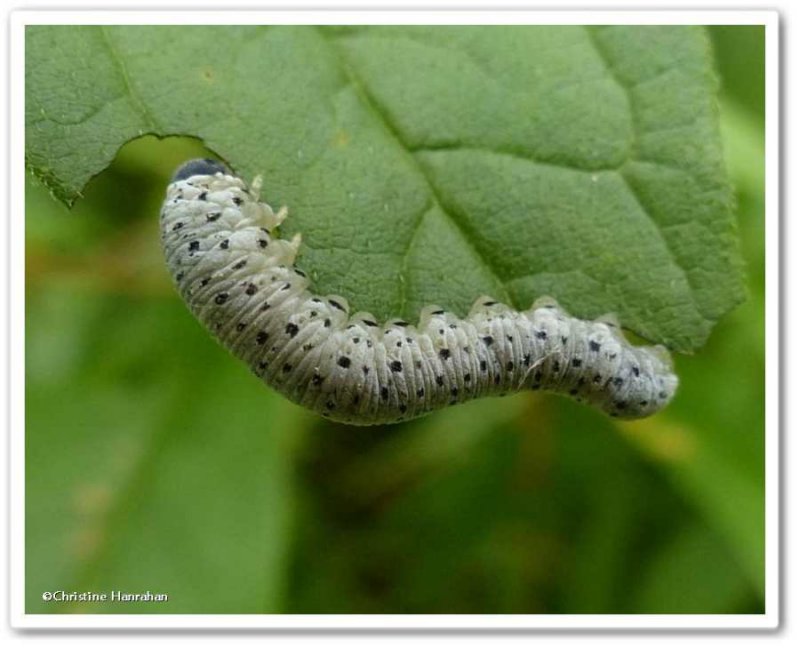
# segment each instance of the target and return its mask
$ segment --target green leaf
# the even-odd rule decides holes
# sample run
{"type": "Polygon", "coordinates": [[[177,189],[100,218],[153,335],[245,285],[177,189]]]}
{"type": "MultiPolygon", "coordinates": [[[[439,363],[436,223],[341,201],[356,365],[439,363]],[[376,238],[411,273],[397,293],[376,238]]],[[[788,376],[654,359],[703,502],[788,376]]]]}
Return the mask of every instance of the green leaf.
{"type": "Polygon", "coordinates": [[[264,174],[267,201],[293,209],[285,231],[304,233],[301,261],[321,293],[337,293],[378,316],[415,318],[421,306],[435,302],[463,314],[482,292],[524,309],[541,294],[553,295],[573,314],[586,318],[617,311],[626,328],[685,352],[702,346],[716,320],[742,300],[741,267],[731,210],[731,193],[722,164],[715,99],[716,88],[705,31],[694,27],[170,27],[34,27],[27,29],[26,108],[27,164],[55,195],[71,204],[90,178],[104,169],[124,142],[143,134],[196,136],[242,175],[264,174]]]}

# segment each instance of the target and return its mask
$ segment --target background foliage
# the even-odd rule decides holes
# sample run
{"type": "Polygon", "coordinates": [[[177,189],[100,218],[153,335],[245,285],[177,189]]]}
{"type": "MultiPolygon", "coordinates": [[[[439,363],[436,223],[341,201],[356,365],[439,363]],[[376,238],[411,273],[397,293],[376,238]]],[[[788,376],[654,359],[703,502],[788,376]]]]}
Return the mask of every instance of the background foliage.
{"type": "MultiPolygon", "coordinates": [[[[170,593],[169,604],[124,605],[124,612],[469,612],[488,613],[757,612],[763,609],[764,528],[764,460],[763,29],[726,26],[710,29],[722,82],[721,109],[725,160],[737,190],[737,216],[743,241],[749,301],[722,319],[697,355],[677,358],[682,387],[674,404],[662,415],[636,423],[616,422],[557,397],[530,394],[463,405],[402,426],[362,429],[329,424],[295,407],[264,388],[210,339],[175,296],[161,262],[155,218],[166,181],[176,164],[203,151],[197,140],[144,137],[126,144],[109,169],[93,179],[70,214],[32,179],[27,189],[27,531],[27,605],[29,612],[121,611],[119,606],[47,605],[40,600],[42,590],[150,590],[170,593]]],[[[679,329],[650,331],[648,310],[627,313],[628,326],[689,348],[705,337],[697,330],[681,339],[679,329]]],[[[276,183],[290,205],[300,201],[299,218],[325,206],[303,205],[308,187],[292,187],[288,170],[276,183]]],[[[342,94],[340,107],[347,119],[358,120],[360,103],[342,94]]],[[[311,264],[341,263],[321,256],[334,240],[309,251],[311,264]]],[[[736,288],[722,289],[718,313],[738,299],[736,288]]],[[[397,127],[407,144],[415,137],[412,120],[397,127]]],[[[448,147],[447,142],[423,142],[425,149],[448,147]]],[[[275,98],[292,88],[269,87],[275,98]]],[[[358,42],[347,55],[358,57],[358,42]]]]}

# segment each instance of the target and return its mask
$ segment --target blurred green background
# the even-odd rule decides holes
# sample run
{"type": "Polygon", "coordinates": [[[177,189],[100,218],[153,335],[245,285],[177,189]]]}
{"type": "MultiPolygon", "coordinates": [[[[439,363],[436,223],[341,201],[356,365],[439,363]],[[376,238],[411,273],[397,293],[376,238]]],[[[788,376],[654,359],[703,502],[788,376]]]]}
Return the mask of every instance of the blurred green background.
{"type": "Polygon", "coordinates": [[[737,214],[747,268],[749,300],[723,319],[698,355],[676,359],[682,389],[668,411],[641,422],[618,422],[557,396],[530,394],[465,404],[404,425],[362,428],[331,424],[294,406],[267,389],[207,335],[175,294],[161,258],[156,217],[167,181],[177,164],[204,151],[195,140],[142,138],[126,146],[70,213],[31,180],[26,189],[26,607],[28,612],[273,613],[761,613],[764,602],[764,29],[738,26],[710,28],[723,88],[720,103],[726,157],[737,192],[737,214]],[[42,591],[164,591],[169,602],[129,604],[44,603],[42,591]]]}

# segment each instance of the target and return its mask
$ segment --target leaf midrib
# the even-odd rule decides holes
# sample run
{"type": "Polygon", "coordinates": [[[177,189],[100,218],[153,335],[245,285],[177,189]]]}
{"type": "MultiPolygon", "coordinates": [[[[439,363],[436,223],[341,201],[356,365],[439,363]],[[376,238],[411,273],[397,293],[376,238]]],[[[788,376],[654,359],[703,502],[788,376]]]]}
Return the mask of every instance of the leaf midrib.
{"type": "MultiPolygon", "coordinates": [[[[615,167],[584,169],[549,161],[537,160],[521,153],[468,146],[412,147],[404,141],[399,129],[370,93],[341,50],[335,35],[331,37],[323,30],[317,27],[317,32],[329,48],[340,70],[378,122],[404,154],[427,185],[432,200],[420,213],[415,222],[401,261],[402,272],[406,272],[408,259],[416,236],[431,209],[436,208],[449,219],[479,261],[503,292],[498,297],[506,303],[514,304],[507,288],[508,281],[501,278],[491,263],[473,243],[474,234],[457,214],[446,208],[433,180],[414,154],[432,151],[483,151],[497,155],[504,155],[539,166],[545,166],[587,173],[612,172],[621,180],[629,195],[639,209],[655,227],[673,266],[677,268],[688,286],[694,312],[706,323],[712,323],[699,308],[694,285],[688,272],[679,262],[661,226],[642,203],[623,172],[624,167],[631,162],[638,161],[631,154],[637,140],[638,130],[629,87],[616,73],[610,59],[603,50],[591,27],[584,27],[590,43],[600,59],[607,74],[623,93],[627,102],[631,121],[632,143],[621,163],[615,167]]],[[[406,289],[403,283],[400,301],[400,313],[404,313],[406,305],[406,289]]]]}

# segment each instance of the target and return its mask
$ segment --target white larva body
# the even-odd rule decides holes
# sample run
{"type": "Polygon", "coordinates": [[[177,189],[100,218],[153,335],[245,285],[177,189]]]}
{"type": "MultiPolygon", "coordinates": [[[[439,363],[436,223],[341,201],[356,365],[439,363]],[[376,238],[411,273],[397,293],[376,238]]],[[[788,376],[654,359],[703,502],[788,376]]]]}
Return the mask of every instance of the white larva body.
{"type": "Polygon", "coordinates": [[[424,308],[417,326],[395,320],[380,325],[368,312],[351,314],[347,301],[337,296],[318,297],[310,291],[307,276],[294,266],[300,237],[288,242],[275,237],[274,230],[286,216],[285,208],[276,215],[269,206],[258,201],[259,179],[249,189],[240,178],[209,168],[190,175],[200,160],[183,166],[169,186],[161,215],[162,238],[167,264],[181,294],[193,312],[227,348],[251,367],[266,383],[295,402],[335,420],[364,426],[414,418],[441,407],[483,396],[504,394],[524,389],[541,389],[565,394],[598,407],[613,416],[632,418],[647,416],[667,405],[679,384],[663,347],[632,347],[612,321],[584,321],[567,316],[551,299],[540,299],[529,311],[519,312],[485,297],[478,299],[465,320],[436,307],[424,308]]]}

